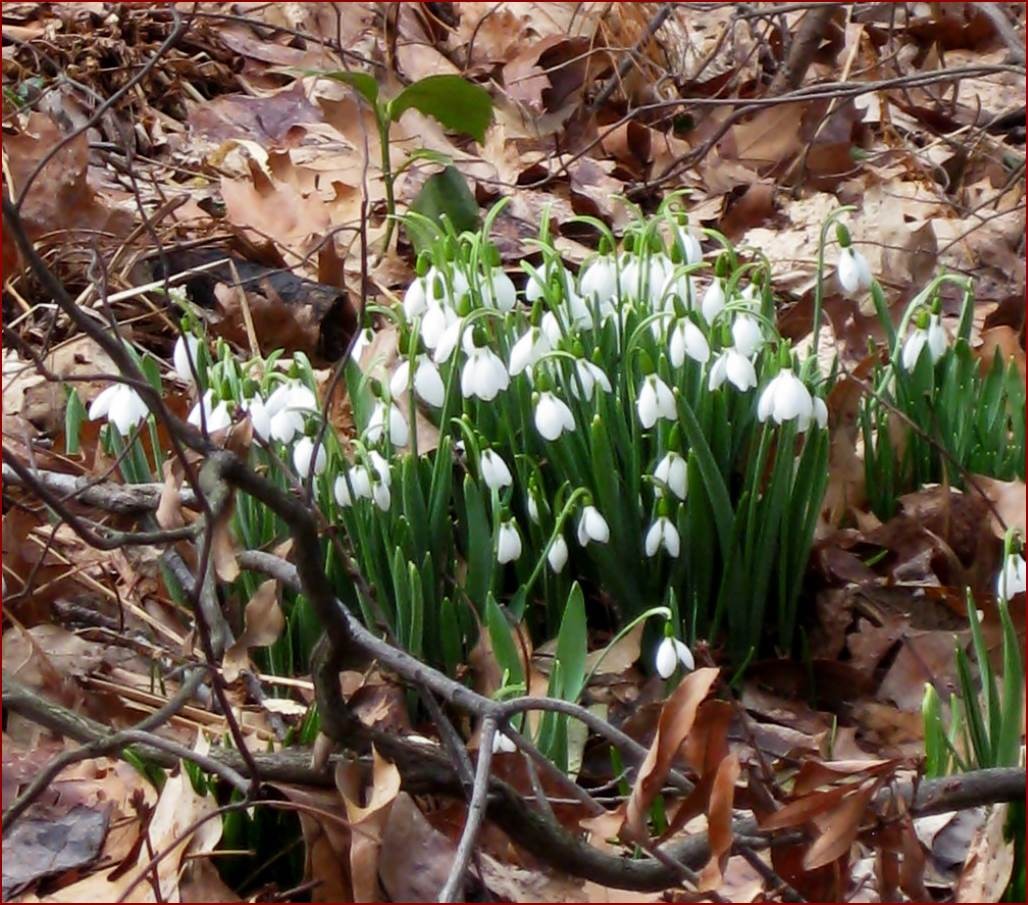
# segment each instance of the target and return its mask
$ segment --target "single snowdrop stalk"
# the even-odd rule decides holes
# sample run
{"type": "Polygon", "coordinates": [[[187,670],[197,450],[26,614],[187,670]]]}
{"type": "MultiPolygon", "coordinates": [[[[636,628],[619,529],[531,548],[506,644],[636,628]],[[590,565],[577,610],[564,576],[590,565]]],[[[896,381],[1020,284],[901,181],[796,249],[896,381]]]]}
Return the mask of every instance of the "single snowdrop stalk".
{"type": "Polygon", "coordinates": [[[571,394],[577,399],[592,400],[598,387],[609,394],[613,389],[610,381],[606,374],[599,366],[585,358],[576,359],[574,364],[575,372],[569,381],[571,394]]]}
{"type": "Polygon", "coordinates": [[[734,348],[730,347],[723,350],[711,367],[708,380],[708,388],[711,392],[717,389],[727,380],[735,386],[741,393],[757,386],[757,378],[755,369],[750,359],[734,348]]]}
{"type": "Polygon", "coordinates": [[[231,425],[231,418],[225,401],[220,401],[215,405],[212,390],[208,389],[204,394],[201,400],[194,405],[187,419],[190,424],[199,427],[205,422],[207,432],[211,433],[226,429],[231,425]],[[201,410],[202,414],[203,421],[201,421],[201,410]]]}
{"type": "Polygon", "coordinates": [[[541,328],[532,326],[511,347],[508,371],[511,377],[517,376],[536,363],[551,350],[552,346],[550,338],[541,328]]]}
{"type": "Polygon", "coordinates": [[[654,557],[662,546],[670,558],[678,558],[680,551],[680,537],[676,527],[668,517],[661,515],[652,523],[646,534],[644,544],[646,557],[654,557]]]}
{"type": "Polygon", "coordinates": [[[579,543],[583,548],[591,542],[605,544],[609,541],[610,533],[608,523],[596,507],[590,504],[584,507],[577,528],[577,538],[579,543]]]}
{"type": "Polygon", "coordinates": [[[997,578],[997,595],[1000,599],[1008,601],[1015,595],[1026,591],[1026,562],[1022,554],[1011,553],[1006,558],[997,578]]]}
{"type": "Polygon", "coordinates": [[[409,427],[402,413],[394,403],[387,404],[379,399],[375,406],[364,433],[364,437],[367,443],[374,444],[380,441],[385,432],[387,420],[390,443],[394,446],[401,447],[406,445],[409,437],[409,427]]]}
{"type": "Polygon", "coordinates": [[[745,314],[738,314],[733,321],[731,330],[735,349],[741,354],[750,359],[761,348],[764,342],[764,337],[759,322],[754,318],[745,314]]]}
{"type": "Polygon", "coordinates": [[[568,561],[569,553],[567,544],[562,535],[558,535],[551,546],[547,553],[547,561],[552,571],[556,574],[560,574],[568,561]]]}
{"type": "MultiPolygon", "coordinates": [[[[417,354],[415,361],[413,387],[415,394],[428,405],[438,408],[443,406],[445,395],[445,387],[438,369],[427,354],[417,354]]],[[[398,365],[390,380],[390,393],[395,398],[406,392],[410,383],[410,359],[404,358],[398,365]]]]}
{"type": "Polygon", "coordinates": [[[102,391],[91,404],[87,412],[90,422],[104,418],[117,429],[122,436],[128,436],[132,430],[147,417],[149,411],[141,396],[130,386],[120,383],[116,383],[102,391]]]}
{"type": "Polygon", "coordinates": [[[549,441],[553,441],[560,437],[563,432],[575,430],[575,422],[572,412],[564,401],[555,396],[551,391],[541,392],[535,406],[534,421],[536,428],[542,437],[549,441]]]}
{"type": "Polygon", "coordinates": [[[515,561],[522,555],[522,540],[515,521],[509,518],[501,523],[498,533],[497,542],[497,563],[504,564],[515,561]]]}
{"type": "Polygon", "coordinates": [[[706,338],[703,333],[688,317],[677,319],[671,333],[669,351],[670,362],[675,367],[681,367],[687,357],[701,363],[706,363],[710,357],[710,349],[706,338]]]}
{"type": "Polygon", "coordinates": [[[645,378],[637,400],[637,411],[640,422],[644,429],[649,429],[653,427],[658,419],[675,420],[677,416],[677,407],[674,395],[671,390],[661,378],[654,374],[650,374],[645,378]]]}
{"type": "Polygon", "coordinates": [[[303,436],[297,442],[293,451],[293,461],[297,474],[304,480],[310,472],[312,457],[314,461],[314,476],[323,474],[327,464],[327,454],[323,443],[318,443],[316,454],[314,440],[307,436],[303,436]]]}
{"type": "Polygon", "coordinates": [[[481,453],[480,468],[481,474],[487,486],[492,490],[498,490],[512,485],[513,481],[511,472],[503,458],[492,449],[487,449],[481,453]]]}
{"type": "Polygon", "coordinates": [[[770,382],[760,396],[757,409],[758,421],[765,422],[771,416],[778,425],[791,420],[799,420],[801,428],[809,423],[813,415],[813,402],[810,392],[802,381],[792,372],[791,368],[783,368],[770,382]]]}
{"type": "Polygon", "coordinates": [[[197,338],[191,334],[186,333],[177,337],[173,351],[173,367],[177,376],[181,381],[191,384],[195,382],[193,373],[197,373],[199,342],[197,338]]]}
{"type": "Polygon", "coordinates": [[[837,266],[837,276],[840,284],[848,296],[867,291],[870,287],[873,279],[868,262],[861,252],[850,246],[841,250],[837,266]]]}
{"type": "Polygon", "coordinates": [[[687,645],[678,639],[667,635],[658,646],[655,657],[655,666],[659,676],[663,679],[669,679],[680,665],[687,670],[691,670],[695,667],[693,655],[687,645]]]}
{"type": "Polygon", "coordinates": [[[705,291],[701,300],[700,309],[704,319],[709,326],[715,319],[726,306],[726,299],[721,279],[715,277],[705,291]]]}
{"type": "Polygon", "coordinates": [[[684,457],[676,451],[669,451],[660,461],[654,470],[653,477],[657,483],[656,490],[657,496],[662,496],[665,488],[669,490],[682,501],[686,500],[687,490],[687,463],[684,457]]]}

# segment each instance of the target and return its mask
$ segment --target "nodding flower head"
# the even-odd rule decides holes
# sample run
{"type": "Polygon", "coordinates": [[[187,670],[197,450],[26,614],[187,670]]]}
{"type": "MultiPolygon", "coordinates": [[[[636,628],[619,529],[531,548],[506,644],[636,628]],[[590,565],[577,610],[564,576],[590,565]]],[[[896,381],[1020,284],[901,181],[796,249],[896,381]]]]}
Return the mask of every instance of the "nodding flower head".
{"type": "Polygon", "coordinates": [[[102,391],[91,404],[88,410],[89,420],[93,421],[104,418],[117,429],[122,436],[128,436],[132,430],[147,417],[149,411],[141,396],[131,387],[122,383],[116,383],[102,391]]]}
{"type": "Polygon", "coordinates": [[[848,295],[853,295],[859,292],[867,291],[870,287],[873,279],[868,262],[862,253],[850,246],[841,250],[837,266],[837,276],[840,284],[848,295]]]}

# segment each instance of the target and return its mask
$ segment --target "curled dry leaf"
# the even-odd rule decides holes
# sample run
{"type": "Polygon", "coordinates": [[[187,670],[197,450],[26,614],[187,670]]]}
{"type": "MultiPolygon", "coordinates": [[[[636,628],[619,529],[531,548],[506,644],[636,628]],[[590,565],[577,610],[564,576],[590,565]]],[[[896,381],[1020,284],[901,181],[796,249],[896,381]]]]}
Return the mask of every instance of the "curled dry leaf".
{"type": "Polygon", "coordinates": [[[708,811],[708,836],[712,855],[700,874],[700,890],[717,890],[721,885],[724,869],[731,851],[733,841],[732,820],[735,786],[740,773],[740,763],[737,755],[731,754],[721,762],[717,769],[711,790],[708,811]]]}
{"type": "Polygon", "coordinates": [[[226,682],[232,683],[238,678],[240,671],[247,666],[249,648],[267,646],[274,643],[280,636],[285,626],[285,619],[278,601],[278,582],[274,579],[269,579],[261,584],[244,609],[244,630],[237,640],[226,650],[223,661],[223,672],[226,682]]]}

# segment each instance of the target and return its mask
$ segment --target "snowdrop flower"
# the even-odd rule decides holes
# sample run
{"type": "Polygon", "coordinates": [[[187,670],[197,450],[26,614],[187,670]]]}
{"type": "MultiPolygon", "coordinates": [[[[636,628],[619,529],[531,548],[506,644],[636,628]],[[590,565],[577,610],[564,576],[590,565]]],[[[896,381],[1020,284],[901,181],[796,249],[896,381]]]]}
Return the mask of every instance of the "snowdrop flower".
{"type": "Polygon", "coordinates": [[[948,339],[938,314],[932,314],[927,329],[919,327],[914,329],[908,337],[902,351],[902,362],[904,369],[910,371],[915,368],[923,349],[927,346],[933,364],[937,362],[944,354],[948,345],[948,339]]]}
{"type": "Polygon", "coordinates": [[[567,562],[569,556],[569,552],[567,544],[563,537],[558,535],[547,553],[547,560],[551,569],[555,574],[559,574],[563,569],[567,562]]]}
{"type": "Polygon", "coordinates": [[[534,366],[541,358],[551,350],[552,346],[550,338],[544,331],[537,327],[530,327],[528,331],[517,340],[511,349],[508,371],[510,376],[517,376],[530,366],[534,366]]]}
{"type": "Polygon", "coordinates": [[[517,750],[517,745],[502,731],[496,730],[492,737],[492,750],[493,754],[504,753],[515,753],[517,750]]]}
{"type": "Polygon", "coordinates": [[[696,264],[702,261],[703,255],[702,248],[698,240],[686,229],[680,227],[678,234],[682,247],[685,264],[690,265],[696,264]]]}
{"type": "Polygon", "coordinates": [[[837,265],[837,276],[840,284],[847,294],[852,295],[870,288],[872,281],[872,276],[869,265],[863,254],[850,246],[842,249],[837,265]]]}
{"type": "MultiPolygon", "coordinates": [[[[458,340],[462,335],[464,319],[458,317],[451,311],[445,327],[435,338],[433,343],[430,347],[426,338],[426,347],[434,348],[433,360],[437,365],[445,363],[450,357],[457,346],[458,340]]],[[[466,352],[470,339],[465,337],[464,342],[466,352]]],[[[422,322],[423,331],[427,320],[427,316],[422,322]]]]}
{"type": "Polygon", "coordinates": [[[318,444],[316,457],[314,454],[314,439],[304,435],[296,444],[293,451],[293,461],[297,474],[304,479],[310,472],[312,456],[314,459],[314,475],[319,475],[323,473],[327,464],[327,457],[325,448],[323,443],[318,444]]]}
{"type": "Polygon", "coordinates": [[[488,487],[492,490],[499,490],[512,485],[512,474],[503,458],[490,448],[481,453],[480,469],[482,477],[488,487]]]}
{"type": "Polygon", "coordinates": [[[248,414],[253,429],[262,441],[267,442],[270,436],[271,424],[271,415],[263,398],[259,395],[255,395],[252,399],[244,401],[240,408],[248,414]]]}
{"type": "Polygon", "coordinates": [[[591,541],[605,545],[609,540],[610,534],[608,524],[602,515],[592,504],[584,506],[577,528],[577,536],[579,544],[584,547],[591,541]]]}
{"type": "MultiPolygon", "coordinates": [[[[445,396],[445,387],[438,369],[427,355],[419,354],[416,358],[416,365],[414,373],[413,388],[416,395],[427,404],[437,408],[442,407],[445,396]]],[[[410,382],[410,359],[404,358],[399,364],[393,374],[389,385],[391,395],[396,398],[406,391],[410,382]]]]}
{"type": "Polygon", "coordinates": [[[681,500],[685,501],[687,493],[687,463],[684,457],[675,451],[668,451],[655,468],[653,476],[658,483],[656,490],[657,496],[662,496],[665,486],[681,500]]]}
{"type": "Polygon", "coordinates": [[[509,311],[514,308],[516,301],[516,290],[512,280],[506,273],[502,267],[496,267],[485,277],[483,288],[484,288],[483,299],[487,307],[491,307],[504,311],[509,311]]]}
{"type": "Polygon", "coordinates": [[[654,373],[646,377],[640,390],[637,402],[637,411],[640,422],[644,429],[652,428],[658,419],[675,420],[677,416],[677,407],[674,395],[666,383],[654,373]]]}
{"type": "Polygon", "coordinates": [[[149,411],[141,396],[132,388],[126,384],[116,383],[102,391],[91,404],[88,410],[88,417],[91,422],[105,417],[108,422],[113,424],[122,436],[128,436],[133,428],[146,418],[149,411]]]}
{"type": "Polygon", "coordinates": [[[198,358],[199,342],[197,338],[191,334],[187,333],[177,338],[173,350],[173,368],[179,379],[187,383],[194,383],[194,370],[198,368],[198,358]]]}
{"type": "Polygon", "coordinates": [[[1006,559],[997,578],[997,596],[1003,600],[1010,600],[1015,594],[1026,592],[1026,562],[1023,555],[1011,553],[1006,559]]]}
{"type": "MultiPolygon", "coordinates": [[[[295,435],[304,431],[304,411],[317,410],[317,399],[312,391],[297,380],[291,380],[278,386],[263,404],[264,413],[268,416],[268,435],[282,443],[290,443],[295,435]]],[[[257,429],[260,434],[261,425],[257,429]]]]}
{"type": "Polygon", "coordinates": [[[516,523],[512,518],[501,523],[497,539],[497,560],[501,565],[514,561],[520,557],[522,552],[522,541],[516,523]]]}
{"type": "Polygon", "coordinates": [[[808,424],[813,415],[813,402],[810,392],[801,380],[793,374],[791,368],[785,368],[774,377],[764,390],[759,399],[757,413],[759,421],[764,422],[771,416],[777,424],[798,418],[801,430],[808,424]]]}
{"type": "Polygon", "coordinates": [[[540,322],[540,328],[551,348],[557,346],[564,335],[564,331],[562,326],[556,315],[553,311],[548,311],[543,316],[540,322]]]}
{"type": "Polygon", "coordinates": [[[187,419],[189,423],[201,427],[201,410],[203,414],[203,421],[206,425],[206,430],[211,433],[222,430],[230,426],[231,418],[226,404],[223,400],[214,405],[213,391],[208,389],[204,394],[201,400],[194,405],[187,419]]]}
{"type": "MultiPolygon", "coordinates": [[[[494,400],[499,392],[508,388],[510,381],[508,373],[501,360],[488,346],[476,347],[472,342],[464,344],[469,350],[467,359],[461,371],[461,393],[466,398],[478,398],[486,402],[494,400]]],[[[466,337],[471,337],[471,333],[466,333],[466,337]]]]}
{"type": "Polygon", "coordinates": [[[617,293],[618,285],[616,271],[613,260],[609,257],[597,257],[582,272],[580,278],[580,293],[586,299],[594,302],[602,307],[612,301],[617,293]]]}
{"type": "MultiPolygon", "coordinates": [[[[821,397],[812,396],[813,419],[821,429],[827,428],[828,418],[828,410],[825,402],[821,397]]],[[[806,429],[806,424],[801,427],[802,431],[806,429]]]]}
{"type": "Polygon", "coordinates": [[[525,288],[525,296],[526,300],[529,304],[533,304],[544,297],[545,293],[547,277],[546,276],[546,266],[545,262],[539,269],[529,264],[525,265],[528,271],[528,278],[525,288]]]}
{"type": "Polygon", "coordinates": [[[427,349],[435,351],[434,359],[438,364],[446,360],[455,347],[459,330],[459,325],[452,331],[452,343],[445,353],[440,352],[440,345],[445,337],[450,335],[451,328],[459,324],[460,320],[453,309],[436,304],[429,304],[425,314],[422,318],[420,328],[420,335],[427,349]]]}
{"type": "Polygon", "coordinates": [[[350,470],[348,474],[341,474],[336,477],[333,486],[334,497],[341,507],[348,507],[352,505],[354,499],[367,498],[371,494],[370,481],[366,469],[362,466],[356,466],[350,470]]]}
{"type": "Polygon", "coordinates": [[[639,297],[642,272],[642,266],[639,258],[631,254],[626,254],[621,257],[618,279],[619,294],[622,300],[634,299],[639,297]]]}
{"type": "Polygon", "coordinates": [[[425,278],[419,277],[414,279],[405,292],[403,299],[403,309],[408,319],[413,319],[425,313],[428,305],[428,300],[425,283],[425,278]]]}
{"type": "Polygon", "coordinates": [[[446,280],[442,272],[437,267],[431,266],[425,276],[425,281],[427,302],[439,306],[453,307],[468,291],[470,287],[466,276],[461,270],[454,268],[450,271],[451,284],[447,284],[446,280]]]}
{"type": "Polygon", "coordinates": [[[721,352],[710,369],[708,384],[708,390],[713,391],[719,388],[727,378],[739,391],[743,392],[757,386],[757,377],[753,364],[749,359],[734,348],[727,348],[721,352]]]}
{"type": "Polygon", "coordinates": [[[726,306],[726,299],[721,280],[715,276],[702,297],[700,308],[706,323],[711,324],[717,316],[726,306]]]}
{"type": "Polygon", "coordinates": [[[378,442],[384,434],[387,420],[388,418],[389,440],[395,446],[400,447],[405,446],[408,440],[409,432],[408,424],[397,406],[393,403],[388,403],[388,413],[386,403],[379,400],[376,404],[365,430],[365,438],[368,443],[373,444],[378,442]]]}
{"type": "Polygon", "coordinates": [[[575,373],[569,382],[572,395],[577,399],[593,400],[597,385],[606,393],[612,392],[612,386],[605,372],[598,366],[587,359],[581,358],[575,361],[575,373]]]}
{"type": "Polygon", "coordinates": [[[547,391],[540,394],[535,410],[534,421],[536,427],[541,436],[548,441],[555,441],[564,431],[572,431],[576,428],[573,414],[564,401],[547,391]]]}
{"type": "Polygon", "coordinates": [[[664,306],[665,301],[673,276],[673,266],[668,258],[663,255],[654,255],[650,257],[647,275],[647,287],[649,304],[653,311],[661,310],[664,306]]]}
{"type": "Polygon", "coordinates": [[[667,516],[662,515],[655,520],[647,532],[645,539],[645,551],[647,557],[654,557],[662,545],[671,558],[677,558],[680,552],[680,537],[676,527],[667,516]]]}
{"type": "Polygon", "coordinates": [[[764,342],[764,337],[760,325],[756,319],[744,314],[735,316],[731,330],[735,349],[741,354],[747,357],[751,357],[760,349],[764,342]]]}
{"type": "Polygon", "coordinates": [[[666,636],[661,642],[657,649],[655,657],[655,665],[658,673],[662,679],[669,679],[680,663],[686,670],[692,670],[695,664],[693,656],[687,645],[675,637],[666,636]]]}
{"type": "Polygon", "coordinates": [[[681,318],[676,321],[671,333],[669,352],[671,364],[675,367],[681,367],[687,357],[701,363],[706,363],[710,357],[710,349],[706,338],[700,329],[688,318],[681,318]]]}

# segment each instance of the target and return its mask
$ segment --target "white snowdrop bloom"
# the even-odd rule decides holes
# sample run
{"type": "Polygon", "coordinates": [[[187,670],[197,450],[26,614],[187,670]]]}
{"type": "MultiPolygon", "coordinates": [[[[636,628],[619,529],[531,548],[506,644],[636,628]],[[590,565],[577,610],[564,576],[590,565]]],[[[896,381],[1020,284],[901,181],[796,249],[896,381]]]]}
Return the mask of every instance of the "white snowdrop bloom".
{"type": "Polygon", "coordinates": [[[920,328],[915,328],[909,335],[904,343],[901,355],[902,364],[905,370],[910,371],[914,369],[921,354],[927,343],[927,330],[920,328]]]}
{"type": "Polygon", "coordinates": [[[350,354],[350,360],[358,363],[365,349],[370,346],[374,338],[374,331],[370,328],[365,328],[359,332],[353,344],[350,354]]]}
{"type": "Polygon", "coordinates": [[[513,282],[502,267],[495,267],[483,282],[483,299],[487,307],[491,307],[504,311],[509,311],[514,308],[516,301],[516,290],[513,282]]]}
{"type": "Polygon", "coordinates": [[[580,545],[584,547],[591,541],[605,545],[609,540],[610,535],[608,523],[596,507],[590,504],[584,507],[577,528],[577,538],[580,545]]]}
{"type": "Polygon", "coordinates": [[[454,268],[449,273],[451,283],[447,283],[446,278],[440,270],[433,265],[425,275],[426,299],[428,303],[446,307],[453,307],[462,299],[469,289],[469,283],[467,278],[461,270],[454,268]]]}
{"type": "Polygon", "coordinates": [[[621,256],[618,278],[619,293],[622,301],[639,298],[641,292],[642,272],[642,265],[640,259],[632,254],[625,254],[621,256]]]}
{"type": "Polygon", "coordinates": [[[215,404],[212,390],[208,389],[200,400],[193,406],[187,419],[189,423],[201,427],[201,411],[206,430],[211,433],[222,430],[230,426],[231,418],[226,404],[223,400],[215,404]]]}
{"type": "Polygon", "coordinates": [[[1026,562],[1023,555],[1011,553],[1006,559],[997,577],[997,596],[1004,600],[1010,600],[1015,594],[1026,592],[1026,562]]]}
{"type": "Polygon", "coordinates": [[[176,374],[181,381],[188,383],[194,383],[194,370],[198,368],[198,358],[199,342],[197,338],[191,334],[187,333],[176,338],[173,351],[173,367],[176,374]]]}
{"type": "Polygon", "coordinates": [[[640,389],[637,401],[637,412],[641,425],[646,429],[652,428],[658,419],[675,420],[677,416],[677,407],[674,395],[671,390],[661,378],[654,374],[650,374],[645,379],[640,389]]]}
{"type": "Polygon", "coordinates": [[[757,378],[754,366],[750,360],[734,348],[730,347],[722,351],[711,367],[708,382],[708,388],[711,392],[717,389],[727,380],[733,384],[738,390],[743,392],[757,386],[757,378]]]}
{"type": "Polygon", "coordinates": [[[407,444],[409,433],[408,424],[399,408],[393,403],[386,404],[381,401],[377,401],[364,433],[365,440],[371,444],[379,442],[385,432],[387,418],[388,420],[389,441],[395,446],[401,447],[407,444]]]}
{"type": "MultiPolygon", "coordinates": [[[[565,318],[571,325],[579,329],[587,330],[593,328],[593,313],[588,300],[578,294],[573,288],[569,287],[564,306],[565,318]]],[[[600,305],[601,316],[606,317],[612,312],[613,308],[612,304],[608,302],[600,305]]]]}
{"type": "Polygon", "coordinates": [[[694,667],[694,657],[686,644],[677,638],[665,637],[658,646],[655,656],[655,667],[661,678],[667,679],[672,676],[679,664],[691,671],[694,667]]]}
{"type": "Polygon", "coordinates": [[[540,328],[552,348],[557,346],[565,334],[560,321],[554,312],[548,311],[543,316],[540,322],[540,328]]]}
{"type": "Polygon", "coordinates": [[[552,393],[547,391],[540,394],[534,413],[534,423],[541,436],[550,441],[556,440],[565,431],[572,431],[576,428],[573,415],[567,404],[552,393]]]}
{"type": "Polygon", "coordinates": [[[297,473],[304,480],[310,471],[312,457],[314,457],[314,475],[321,475],[324,471],[327,464],[327,454],[323,443],[318,444],[316,456],[314,454],[314,440],[307,436],[303,436],[297,442],[293,451],[293,463],[297,473]]]}
{"type": "Polygon", "coordinates": [[[269,440],[271,428],[271,416],[264,400],[260,395],[255,395],[252,399],[246,400],[242,407],[249,417],[254,431],[265,443],[269,440]]]}
{"type": "Polygon", "coordinates": [[[664,310],[672,309],[672,296],[677,296],[690,311],[694,308],[698,294],[696,288],[695,281],[692,275],[684,274],[675,275],[671,274],[664,289],[664,310]]]}
{"type": "Polygon", "coordinates": [[[333,485],[333,494],[338,505],[342,507],[348,507],[352,505],[354,496],[356,495],[356,487],[351,494],[351,484],[353,480],[353,470],[350,473],[350,481],[348,482],[347,475],[341,474],[335,478],[333,485]]]}
{"type": "Polygon", "coordinates": [[[456,337],[455,332],[452,338],[452,344],[444,355],[440,353],[439,347],[443,340],[460,320],[455,311],[451,308],[435,304],[429,304],[420,324],[420,336],[426,347],[436,353],[434,357],[438,364],[448,358],[456,344],[456,337]]]}
{"type": "Polygon", "coordinates": [[[655,468],[653,476],[658,483],[656,490],[657,496],[662,496],[665,486],[681,500],[685,501],[687,493],[687,461],[679,452],[669,451],[660,461],[655,468]]]}
{"type": "Polygon", "coordinates": [[[551,569],[555,574],[559,574],[563,569],[568,561],[569,553],[568,546],[562,535],[558,535],[551,546],[547,553],[547,561],[551,569]]]}
{"type": "Polygon", "coordinates": [[[372,495],[372,482],[370,473],[365,465],[361,464],[351,468],[349,472],[349,484],[352,488],[354,498],[359,499],[363,498],[370,499],[372,495]]]}
{"type": "MultiPolygon", "coordinates": [[[[416,366],[414,371],[413,388],[416,395],[427,404],[437,408],[442,406],[445,398],[445,387],[438,369],[426,354],[418,354],[416,358],[416,366]]],[[[395,399],[407,390],[410,382],[410,359],[404,358],[399,364],[393,374],[389,385],[391,394],[395,399]]]]}
{"type": "Polygon", "coordinates": [[[141,396],[132,388],[126,384],[116,383],[102,391],[91,404],[88,410],[89,420],[93,421],[103,418],[115,426],[122,436],[128,436],[133,428],[146,418],[149,411],[141,396]]]}
{"type": "Polygon", "coordinates": [[[545,263],[542,267],[537,268],[532,265],[528,264],[528,279],[525,286],[525,296],[526,300],[529,304],[533,304],[543,298],[545,294],[546,284],[546,272],[545,263]]]}
{"type": "Polygon", "coordinates": [[[813,396],[812,398],[813,416],[814,420],[821,429],[827,428],[828,420],[828,410],[825,402],[821,397],[813,396]]]}
{"type": "Polygon", "coordinates": [[[517,745],[502,731],[496,730],[492,737],[492,750],[493,754],[506,753],[515,753],[517,750],[517,745]]]}
{"type": "Polygon", "coordinates": [[[650,256],[647,273],[647,292],[649,304],[652,311],[662,310],[665,306],[671,286],[673,275],[673,266],[671,262],[665,255],[658,254],[650,256]]]}
{"type": "Polygon", "coordinates": [[[391,493],[390,486],[382,481],[373,481],[372,484],[371,496],[376,506],[382,511],[388,511],[391,504],[391,493]]]}
{"type": "Polygon", "coordinates": [[[428,305],[428,299],[424,277],[418,277],[410,284],[404,294],[403,301],[403,309],[408,319],[413,319],[422,315],[426,312],[428,305]]]}
{"type": "Polygon", "coordinates": [[[579,285],[581,295],[587,300],[596,302],[601,307],[611,302],[616,297],[618,285],[616,269],[613,260],[609,257],[597,257],[581,272],[579,285]]]}
{"type": "Polygon", "coordinates": [[[715,277],[705,291],[701,300],[700,309],[703,316],[708,325],[712,323],[717,316],[726,307],[726,299],[721,280],[715,277]]]}
{"type": "Polygon", "coordinates": [[[509,468],[503,458],[492,449],[487,449],[481,454],[480,468],[481,474],[487,486],[492,490],[498,490],[512,485],[513,479],[509,468]]]}
{"type": "Polygon", "coordinates": [[[437,365],[442,364],[449,360],[454,351],[461,336],[465,335],[463,343],[466,350],[468,345],[467,331],[463,330],[464,319],[454,317],[438,337],[434,347],[433,360],[437,365]]]}
{"type": "Polygon", "coordinates": [[[840,284],[847,294],[852,295],[869,289],[872,282],[872,276],[869,265],[863,254],[852,247],[848,247],[841,250],[837,266],[837,276],[840,284]]]}
{"type": "Polygon", "coordinates": [[[731,329],[735,349],[744,356],[750,358],[764,345],[764,336],[760,324],[756,319],[745,314],[739,314],[734,318],[731,329]]]}
{"type": "Polygon", "coordinates": [[[679,228],[678,233],[684,256],[684,263],[688,265],[696,264],[701,262],[703,258],[703,252],[699,241],[685,228],[679,228]]]}
{"type": "Polygon", "coordinates": [[[948,339],[938,314],[932,314],[927,328],[918,327],[911,331],[904,344],[901,355],[902,364],[905,370],[911,371],[915,368],[924,348],[927,347],[933,364],[937,362],[944,354],[948,345],[948,339]]]}
{"type": "Polygon", "coordinates": [[[522,541],[516,523],[513,519],[508,519],[500,524],[497,540],[497,563],[504,564],[514,561],[520,557],[522,552],[522,541]]]}
{"type": "Polygon", "coordinates": [[[670,558],[677,558],[680,552],[680,537],[676,527],[667,516],[659,516],[649,528],[645,537],[645,551],[647,557],[654,557],[662,546],[670,558]]]}
{"type": "Polygon", "coordinates": [[[501,359],[487,346],[477,347],[472,344],[470,352],[461,372],[461,393],[466,398],[478,398],[486,402],[494,400],[499,392],[509,387],[510,379],[501,359]]]}
{"type": "Polygon", "coordinates": [[[927,330],[927,343],[932,359],[933,363],[937,362],[945,353],[948,346],[948,338],[945,329],[942,325],[940,315],[934,313],[930,318],[927,330]]]}
{"type": "Polygon", "coordinates": [[[607,393],[612,392],[612,386],[605,372],[597,365],[587,359],[581,358],[575,361],[575,373],[569,381],[571,394],[577,399],[593,400],[597,386],[607,393]]]}
{"type": "Polygon", "coordinates": [[[710,357],[710,349],[706,338],[703,333],[688,317],[677,320],[671,332],[669,347],[669,355],[671,364],[675,367],[681,367],[687,357],[701,363],[706,363],[710,357]]]}
{"type": "Polygon", "coordinates": [[[534,493],[530,492],[526,497],[526,512],[530,520],[537,525],[541,523],[539,508],[534,493]]]}
{"type": "Polygon", "coordinates": [[[368,457],[371,463],[374,475],[388,487],[391,483],[391,471],[389,461],[376,450],[372,450],[368,453],[368,457]]]}
{"type": "Polygon", "coordinates": [[[808,424],[813,415],[813,402],[810,392],[802,381],[796,377],[790,368],[784,368],[772,379],[760,396],[757,411],[758,419],[763,422],[772,417],[777,424],[796,419],[799,420],[801,429],[808,424]]]}
{"type": "Polygon", "coordinates": [[[295,435],[304,431],[304,412],[317,411],[317,398],[311,390],[296,379],[278,385],[264,404],[265,411],[269,417],[269,433],[272,438],[283,443],[290,443],[295,435]]]}
{"type": "Polygon", "coordinates": [[[540,327],[530,327],[514,344],[511,350],[508,370],[511,377],[521,374],[527,368],[534,365],[546,354],[551,350],[552,344],[549,336],[540,327]]]}

